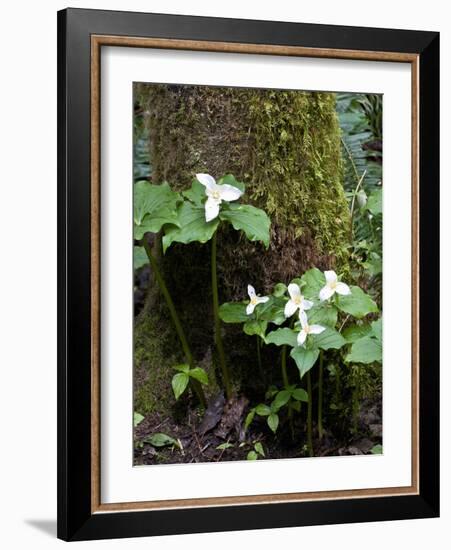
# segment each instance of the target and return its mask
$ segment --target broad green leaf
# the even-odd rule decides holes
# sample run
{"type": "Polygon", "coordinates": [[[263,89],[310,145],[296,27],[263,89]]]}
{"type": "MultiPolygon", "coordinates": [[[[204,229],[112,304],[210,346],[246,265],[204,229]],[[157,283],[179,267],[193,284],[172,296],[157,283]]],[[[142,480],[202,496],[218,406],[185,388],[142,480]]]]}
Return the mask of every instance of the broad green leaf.
{"type": "Polygon", "coordinates": [[[380,341],[373,337],[366,336],[352,344],[350,353],[346,356],[345,361],[352,363],[362,363],[367,364],[375,362],[382,363],[382,345],[380,341]]]}
{"type": "Polygon", "coordinates": [[[183,393],[187,387],[189,382],[189,374],[182,372],[175,375],[172,379],[172,386],[174,393],[176,399],[178,399],[183,393]]]}
{"type": "Polygon", "coordinates": [[[173,226],[166,226],[163,238],[163,251],[165,252],[173,242],[187,243],[196,242],[204,243],[210,240],[217,229],[219,222],[218,218],[207,223],[205,220],[205,208],[197,206],[185,201],[177,210],[179,227],[173,226]]]}
{"type": "Polygon", "coordinates": [[[274,344],[278,346],[284,345],[288,345],[291,347],[297,346],[297,333],[293,330],[289,328],[280,328],[276,330],[269,333],[265,338],[265,342],[268,344],[274,344]]]}
{"type": "Polygon", "coordinates": [[[234,446],[233,444],[228,442],[223,442],[225,443],[220,444],[217,446],[216,447],[217,450],[225,450],[234,446]]]}
{"type": "Polygon", "coordinates": [[[246,314],[246,308],[247,304],[243,302],[231,302],[222,304],[219,308],[219,316],[222,321],[226,323],[244,323],[249,320],[250,316],[246,314]]]}
{"type": "Polygon", "coordinates": [[[244,425],[244,429],[247,430],[254,418],[256,413],[255,409],[251,409],[249,413],[247,414],[244,425]]]}
{"type": "Polygon", "coordinates": [[[292,393],[292,397],[297,401],[309,402],[308,401],[308,393],[302,388],[296,388],[292,393]]]}
{"type": "Polygon", "coordinates": [[[182,192],[182,195],[196,205],[196,206],[203,207],[203,202],[206,197],[205,188],[197,179],[193,179],[191,188],[187,190],[182,192]]]}
{"type": "Polygon", "coordinates": [[[248,320],[243,326],[243,330],[246,334],[251,336],[253,335],[257,335],[264,339],[268,323],[263,320],[248,320]]]}
{"type": "Polygon", "coordinates": [[[314,365],[319,355],[319,349],[306,349],[301,346],[297,346],[291,350],[290,355],[295,361],[299,371],[301,379],[314,365]]]}
{"type": "Polygon", "coordinates": [[[351,294],[346,296],[338,295],[337,302],[337,307],[342,311],[350,314],[357,318],[361,318],[370,313],[377,312],[378,310],[376,303],[372,300],[370,296],[363,291],[360,287],[354,286],[350,286],[351,294]]]}
{"type": "Polygon", "coordinates": [[[257,460],[258,458],[258,454],[253,450],[247,454],[247,460],[257,460]]]}
{"type": "Polygon", "coordinates": [[[156,433],[151,436],[146,438],[145,441],[149,443],[155,447],[162,447],[170,445],[174,445],[179,446],[177,440],[166,434],[162,433],[156,433]]]}
{"type": "Polygon", "coordinates": [[[376,444],[378,445],[373,446],[370,451],[373,454],[382,454],[383,452],[383,448],[381,444],[376,444]]]}
{"type": "Polygon", "coordinates": [[[360,325],[352,325],[344,329],[342,333],[343,337],[350,343],[354,343],[361,338],[370,334],[371,333],[371,329],[370,325],[366,324],[360,325]]]}
{"type": "Polygon", "coordinates": [[[319,300],[319,294],[321,289],[325,286],[326,282],[323,272],[316,268],[312,268],[304,273],[301,278],[301,280],[304,284],[302,290],[303,295],[308,299],[313,300],[319,300]]]}
{"type": "Polygon", "coordinates": [[[134,420],[133,418],[134,423],[134,427],[136,427],[144,420],[144,416],[137,412],[134,412],[134,420]]]}
{"type": "Polygon", "coordinates": [[[271,295],[267,303],[257,305],[257,315],[259,319],[265,320],[274,324],[279,325],[283,324],[285,322],[286,318],[284,314],[284,309],[286,301],[281,298],[277,298],[271,295]]]}
{"type": "Polygon", "coordinates": [[[325,327],[327,328],[321,333],[313,336],[313,342],[315,347],[325,350],[332,349],[340,349],[346,342],[342,335],[335,330],[329,327],[325,327]]]}
{"type": "Polygon", "coordinates": [[[373,215],[377,215],[382,213],[382,188],[372,192],[368,199],[366,207],[373,215]]]}
{"type": "Polygon", "coordinates": [[[267,423],[270,429],[275,433],[277,430],[279,423],[279,418],[277,414],[276,413],[271,413],[268,417],[267,419],[267,423]]]}
{"type": "Polygon", "coordinates": [[[134,246],[133,251],[133,266],[135,270],[140,268],[149,263],[149,259],[148,258],[145,250],[144,247],[140,246],[134,246]]]}
{"type": "Polygon", "coordinates": [[[254,446],[255,451],[262,456],[265,457],[265,453],[262,445],[261,442],[256,442],[254,446]]]}
{"type": "Polygon", "coordinates": [[[190,366],[187,364],[180,364],[173,367],[173,368],[178,371],[181,372],[188,374],[190,370],[190,366]]]}
{"type": "Polygon", "coordinates": [[[222,185],[225,184],[230,185],[237,188],[243,192],[244,194],[245,190],[245,185],[243,182],[236,180],[236,179],[232,174],[228,174],[222,177],[217,181],[218,185],[222,185]]]}
{"type": "Polygon", "coordinates": [[[255,409],[256,413],[260,416],[267,416],[272,413],[271,412],[270,408],[267,405],[263,404],[259,404],[255,409]]]}
{"type": "Polygon", "coordinates": [[[204,385],[208,385],[208,376],[205,370],[199,367],[197,367],[190,370],[189,371],[189,376],[197,380],[202,384],[204,385]]]}
{"type": "Polygon", "coordinates": [[[272,408],[274,406],[275,409],[279,409],[285,405],[289,401],[291,396],[291,392],[287,390],[281,390],[276,396],[272,404],[272,408]]]}
{"type": "Polygon", "coordinates": [[[373,334],[375,338],[381,342],[382,342],[382,318],[379,318],[379,319],[371,323],[372,334],[373,334]]]}
{"type": "Polygon", "coordinates": [[[277,283],[274,287],[273,291],[273,295],[276,297],[280,297],[284,296],[287,291],[287,287],[285,284],[281,283],[277,283]]]}
{"type": "Polygon", "coordinates": [[[221,209],[219,216],[221,220],[230,222],[235,230],[242,230],[250,241],[261,241],[268,249],[270,236],[270,219],[264,211],[255,207],[250,205],[230,203],[227,208],[221,209]]]}
{"type": "Polygon", "coordinates": [[[316,306],[306,312],[308,317],[308,321],[310,325],[314,324],[318,324],[322,326],[328,326],[332,328],[336,326],[338,313],[336,308],[331,304],[327,303],[323,303],[316,306]]]}
{"type": "Polygon", "coordinates": [[[141,240],[145,233],[150,232],[155,233],[159,231],[164,224],[178,224],[177,215],[177,205],[180,200],[180,195],[172,190],[166,182],[160,185],[154,185],[146,181],[138,181],[134,186],[134,239],[141,240]]]}

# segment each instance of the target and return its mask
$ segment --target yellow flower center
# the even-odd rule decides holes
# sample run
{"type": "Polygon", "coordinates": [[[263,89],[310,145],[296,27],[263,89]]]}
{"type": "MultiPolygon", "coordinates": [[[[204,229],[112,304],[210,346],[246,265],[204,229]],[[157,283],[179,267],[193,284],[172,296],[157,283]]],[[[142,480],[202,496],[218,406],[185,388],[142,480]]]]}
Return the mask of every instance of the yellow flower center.
{"type": "Polygon", "coordinates": [[[303,299],[303,296],[297,296],[294,298],[294,302],[296,305],[300,305],[303,299]]]}
{"type": "Polygon", "coordinates": [[[252,299],[251,297],[251,304],[253,305],[257,305],[258,301],[257,302],[257,297],[253,297],[252,299]]]}
{"type": "Polygon", "coordinates": [[[305,333],[308,334],[310,333],[310,326],[308,325],[307,324],[304,328],[305,333]]]}
{"type": "Polygon", "coordinates": [[[337,285],[337,281],[333,281],[329,283],[329,287],[332,289],[335,289],[337,285]]]}
{"type": "Polygon", "coordinates": [[[212,196],[215,200],[219,200],[220,199],[220,195],[219,191],[213,191],[212,196]]]}

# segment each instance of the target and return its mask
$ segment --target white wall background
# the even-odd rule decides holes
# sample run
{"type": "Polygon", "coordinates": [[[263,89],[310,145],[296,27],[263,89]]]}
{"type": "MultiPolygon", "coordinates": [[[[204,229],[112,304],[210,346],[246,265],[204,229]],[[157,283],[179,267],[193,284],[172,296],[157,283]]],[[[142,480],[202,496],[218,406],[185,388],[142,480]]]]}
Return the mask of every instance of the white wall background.
{"type": "MultiPolygon", "coordinates": [[[[33,2],[27,0],[2,5],[0,44],[1,67],[0,104],[0,237],[1,241],[0,300],[0,415],[1,422],[0,483],[0,545],[9,550],[22,548],[49,549],[65,544],[56,540],[56,153],[56,11],[68,5],[62,1],[33,2]]],[[[438,0],[412,0],[408,3],[383,0],[368,2],[353,0],[310,2],[235,0],[215,3],[205,0],[104,1],[71,0],[71,7],[111,9],[305,22],[435,30],[441,32],[442,48],[442,218],[442,340],[446,345],[451,328],[447,312],[451,303],[449,280],[451,220],[449,215],[450,189],[449,137],[451,85],[451,27],[446,2],[438,0]]],[[[231,547],[268,549],[283,546],[344,549],[394,547],[400,544],[413,550],[429,547],[444,548],[451,535],[450,459],[451,443],[451,401],[449,397],[451,356],[449,346],[442,347],[442,515],[441,519],[211,534],[82,543],[84,548],[145,548],[151,543],[153,548],[220,549],[231,547]]]]}

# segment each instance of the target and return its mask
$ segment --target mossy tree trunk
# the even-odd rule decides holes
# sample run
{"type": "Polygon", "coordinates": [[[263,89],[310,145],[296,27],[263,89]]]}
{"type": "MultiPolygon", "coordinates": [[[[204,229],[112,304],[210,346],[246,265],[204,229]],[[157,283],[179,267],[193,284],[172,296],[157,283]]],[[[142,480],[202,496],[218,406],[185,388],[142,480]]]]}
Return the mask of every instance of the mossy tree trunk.
{"type": "MultiPolygon", "coordinates": [[[[346,250],[349,231],[349,211],[342,187],[342,168],[339,126],[335,110],[335,95],[330,93],[223,88],[217,87],[138,84],[134,96],[144,110],[150,137],[149,144],[152,179],[156,184],[166,180],[177,190],[188,189],[195,174],[204,171],[217,178],[229,172],[246,183],[246,200],[265,210],[272,219],[270,250],[257,243],[250,243],[239,233],[230,228],[222,229],[218,237],[220,302],[245,299],[247,283],[252,284],[260,294],[269,293],[276,282],[287,282],[310,267],[333,268],[340,272],[347,270],[346,250]]],[[[208,245],[173,245],[161,262],[197,359],[211,365],[213,344],[209,267],[210,253],[208,245]]],[[[251,394],[259,391],[254,341],[241,334],[237,327],[224,326],[225,346],[236,387],[251,394]]],[[[161,363],[161,350],[167,345],[163,308],[158,306],[158,300],[151,299],[148,310],[142,314],[148,330],[149,316],[154,316],[155,332],[152,347],[157,343],[159,357],[151,367],[152,357],[148,357],[148,369],[165,368],[161,363]]],[[[273,357],[262,358],[268,372],[266,383],[276,376],[273,357]]]]}

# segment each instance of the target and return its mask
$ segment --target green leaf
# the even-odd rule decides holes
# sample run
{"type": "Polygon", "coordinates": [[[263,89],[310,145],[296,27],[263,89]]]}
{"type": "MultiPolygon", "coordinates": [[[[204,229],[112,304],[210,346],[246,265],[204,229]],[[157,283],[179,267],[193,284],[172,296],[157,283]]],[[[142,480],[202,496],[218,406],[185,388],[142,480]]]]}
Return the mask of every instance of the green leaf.
{"type": "Polygon", "coordinates": [[[179,446],[177,440],[166,434],[162,433],[156,433],[149,437],[144,440],[144,441],[149,443],[155,447],[162,447],[170,445],[174,445],[179,446]]]}
{"type": "Polygon", "coordinates": [[[382,363],[382,342],[373,337],[366,336],[352,344],[350,353],[346,356],[345,361],[355,363],[362,363],[367,364],[375,362],[382,363]]]}
{"type": "Polygon", "coordinates": [[[313,336],[313,342],[315,347],[325,350],[332,349],[340,349],[346,342],[342,335],[335,330],[329,327],[325,327],[327,328],[321,333],[313,336]]]}
{"type": "Polygon", "coordinates": [[[382,213],[382,188],[380,188],[373,192],[372,192],[368,199],[366,207],[373,215],[377,215],[382,213]]]}
{"type": "Polygon", "coordinates": [[[301,346],[297,346],[291,350],[290,355],[295,361],[299,371],[301,379],[314,365],[319,355],[319,349],[306,349],[301,346]]]}
{"type": "Polygon", "coordinates": [[[175,397],[177,400],[181,396],[187,387],[189,382],[189,375],[183,372],[174,375],[172,379],[172,386],[175,397]]]}
{"type": "Polygon", "coordinates": [[[293,391],[292,396],[296,401],[299,401],[308,402],[309,398],[308,397],[308,393],[302,388],[297,388],[293,391]]]}
{"type": "Polygon", "coordinates": [[[180,364],[173,367],[174,369],[180,372],[184,372],[184,373],[188,374],[190,370],[190,366],[187,364],[180,364]]]}
{"type": "Polygon", "coordinates": [[[371,297],[360,288],[356,286],[350,286],[351,294],[346,296],[338,295],[337,300],[337,307],[342,311],[350,314],[357,318],[361,318],[370,313],[377,312],[378,310],[376,303],[371,298],[371,297]]]}
{"type": "Polygon", "coordinates": [[[189,376],[197,380],[202,384],[204,385],[208,385],[208,376],[205,370],[199,367],[197,367],[190,370],[189,371],[189,376]]]}
{"type": "Polygon", "coordinates": [[[219,308],[219,316],[222,321],[226,323],[244,323],[249,320],[250,316],[246,314],[246,308],[247,304],[243,302],[231,302],[222,304],[219,308]]]}
{"type": "Polygon", "coordinates": [[[286,301],[281,298],[277,298],[271,295],[266,303],[260,304],[257,307],[257,315],[259,319],[265,320],[274,324],[279,325],[283,324],[286,320],[284,313],[284,309],[286,301]]]}
{"type": "Polygon", "coordinates": [[[248,320],[243,326],[243,330],[246,334],[251,336],[253,335],[257,335],[264,339],[268,323],[262,320],[248,320]]]}
{"type": "Polygon", "coordinates": [[[289,401],[291,396],[291,392],[287,390],[281,390],[276,396],[272,404],[271,408],[279,409],[285,405],[289,401]]]}
{"type": "Polygon", "coordinates": [[[195,178],[192,182],[191,188],[187,190],[182,192],[182,195],[196,205],[196,206],[203,207],[203,202],[206,197],[205,187],[195,178]]]}
{"type": "Polygon", "coordinates": [[[173,226],[167,226],[163,238],[163,251],[165,252],[173,242],[187,243],[196,242],[204,243],[210,240],[219,225],[219,219],[217,218],[207,223],[205,220],[205,211],[204,207],[196,206],[188,202],[184,202],[177,210],[179,227],[173,226]]]}
{"type": "Polygon", "coordinates": [[[251,409],[249,413],[247,414],[244,425],[244,429],[247,430],[250,425],[255,417],[256,411],[255,409],[251,409]]]}
{"type": "Polygon", "coordinates": [[[224,443],[220,444],[215,448],[218,450],[225,450],[234,446],[233,444],[228,442],[224,442],[224,443]]]}
{"type": "Polygon", "coordinates": [[[254,446],[255,451],[262,456],[265,457],[265,453],[262,445],[261,442],[256,442],[254,446]]]}
{"type": "Polygon", "coordinates": [[[326,303],[322,303],[322,304],[314,307],[306,312],[308,317],[308,321],[310,325],[314,324],[318,324],[322,326],[328,326],[332,328],[336,326],[338,313],[337,309],[331,304],[326,303]]]}
{"type": "Polygon", "coordinates": [[[287,287],[285,284],[281,283],[277,283],[274,287],[273,291],[273,295],[276,297],[280,297],[284,296],[287,291],[287,287]]]}
{"type": "Polygon", "coordinates": [[[373,454],[382,454],[383,452],[383,446],[380,444],[376,444],[378,445],[373,446],[370,451],[373,454]]]}
{"type": "Polygon", "coordinates": [[[149,259],[148,258],[145,250],[144,247],[140,246],[134,246],[133,251],[133,266],[135,270],[140,268],[149,263],[149,259]]]}
{"type": "Polygon", "coordinates": [[[228,207],[220,211],[219,219],[230,222],[235,230],[242,230],[250,241],[261,241],[268,249],[270,236],[270,220],[266,213],[262,210],[250,205],[230,203],[228,207]]]}
{"type": "Polygon", "coordinates": [[[134,427],[136,427],[144,420],[144,416],[137,412],[134,412],[134,416],[133,420],[134,424],[134,427]]]}
{"type": "Polygon", "coordinates": [[[218,185],[222,185],[225,184],[230,185],[237,188],[243,192],[244,194],[245,190],[245,185],[243,182],[236,180],[236,179],[232,174],[228,174],[222,177],[217,181],[218,185]]]}
{"type": "Polygon", "coordinates": [[[134,186],[134,239],[141,240],[145,233],[150,232],[155,233],[159,231],[164,224],[178,224],[177,215],[177,205],[180,200],[180,195],[172,190],[166,182],[160,185],[155,185],[151,184],[147,181],[138,181],[134,186]]]}
{"type": "Polygon", "coordinates": [[[345,339],[350,343],[354,343],[361,338],[370,334],[371,333],[371,329],[370,325],[366,324],[360,325],[352,325],[343,330],[342,334],[345,339]]]}
{"type": "Polygon", "coordinates": [[[382,318],[379,318],[379,319],[371,323],[371,329],[372,333],[376,339],[382,342],[382,318]]]}
{"type": "Polygon", "coordinates": [[[267,421],[267,423],[270,429],[275,433],[277,430],[279,423],[279,418],[277,414],[278,413],[272,413],[268,416],[267,421]]]}
{"type": "Polygon", "coordinates": [[[300,401],[292,401],[289,403],[289,407],[297,412],[300,412],[301,408],[301,404],[300,401]]]}
{"type": "Polygon", "coordinates": [[[258,454],[253,450],[247,454],[247,460],[257,460],[258,458],[258,454]]]}
{"type": "Polygon", "coordinates": [[[297,347],[297,333],[293,330],[289,328],[280,328],[276,330],[269,333],[265,338],[265,342],[268,344],[274,344],[278,346],[284,345],[288,345],[291,347],[297,347]]]}
{"type": "Polygon", "coordinates": [[[271,414],[271,410],[270,409],[267,405],[263,404],[259,404],[255,409],[255,412],[260,416],[267,416],[271,414]]]}
{"type": "Polygon", "coordinates": [[[301,280],[304,284],[302,291],[303,295],[308,299],[312,300],[319,300],[319,293],[321,289],[325,286],[326,282],[323,272],[316,268],[312,268],[304,273],[301,278],[301,280]]]}

